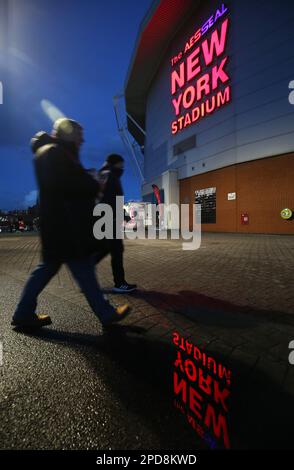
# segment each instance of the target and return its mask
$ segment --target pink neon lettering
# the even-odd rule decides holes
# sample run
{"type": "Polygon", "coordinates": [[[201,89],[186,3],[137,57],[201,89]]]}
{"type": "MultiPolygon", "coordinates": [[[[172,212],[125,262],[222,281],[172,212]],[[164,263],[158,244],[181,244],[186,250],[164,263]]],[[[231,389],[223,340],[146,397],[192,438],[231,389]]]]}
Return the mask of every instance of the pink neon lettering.
{"type": "Polygon", "coordinates": [[[202,49],[206,66],[210,65],[213,61],[215,57],[218,57],[224,52],[226,44],[229,20],[227,19],[222,23],[221,27],[220,38],[219,35],[219,31],[216,29],[212,34],[210,39],[210,43],[206,39],[202,44],[202,49]]]}
{"type": "Polygon", "coordinates": [[[185,64],[183,61],[180,65],[179,72],[178,74],[177,70],[174,70],[171,75],[171,91],[172,95],[176,92],[177,88],[177,84],[179,88],[183,87],[185,83],[185,64]]]}

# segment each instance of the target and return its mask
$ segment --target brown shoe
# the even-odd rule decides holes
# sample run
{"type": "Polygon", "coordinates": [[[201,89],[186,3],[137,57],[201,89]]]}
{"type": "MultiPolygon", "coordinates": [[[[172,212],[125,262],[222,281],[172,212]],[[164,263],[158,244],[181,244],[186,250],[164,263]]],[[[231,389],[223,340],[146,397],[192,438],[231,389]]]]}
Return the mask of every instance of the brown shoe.
{"type": "Polygon", "coordinates": [[[103,326],[105,327],[110,326],[114,323],[119,322],[125,318],[126,318],[127,315],[131,313],[131,308],[128,304],[124,304],[115,308],[115,315],[105,322],[103,322],[103,326]]]}
{"type": "Polygon", "coordinates": [[[50,316],[45,314],[36,314],[31,317],[27,318],[22,318],[18,319],[16,318],[12,320],[11,325],[16,327],[23,328],[39,328],[52,324],[52,322],[50,316]]]}

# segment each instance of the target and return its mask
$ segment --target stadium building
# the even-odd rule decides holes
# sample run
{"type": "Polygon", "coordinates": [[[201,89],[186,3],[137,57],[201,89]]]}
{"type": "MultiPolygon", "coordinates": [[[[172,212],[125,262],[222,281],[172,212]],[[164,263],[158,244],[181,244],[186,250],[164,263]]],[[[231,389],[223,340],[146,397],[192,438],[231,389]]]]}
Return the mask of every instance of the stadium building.
{"type": "Polygon", "coordinates": [[[152,185],[158,186],[162,201],[168,203],[201,203],[203,231],[294,234],[294,127],[294,59],[294,0],[280,2],[276,0],[233,0],[224,2],[203,0],[157,0],[152,5],[142,22],[125,84],[125,99],[128,118],[128,129],[140,146],[144,147],[144,182],[142,186],[142,196],[144,201],[154,201],[152,185]]]}

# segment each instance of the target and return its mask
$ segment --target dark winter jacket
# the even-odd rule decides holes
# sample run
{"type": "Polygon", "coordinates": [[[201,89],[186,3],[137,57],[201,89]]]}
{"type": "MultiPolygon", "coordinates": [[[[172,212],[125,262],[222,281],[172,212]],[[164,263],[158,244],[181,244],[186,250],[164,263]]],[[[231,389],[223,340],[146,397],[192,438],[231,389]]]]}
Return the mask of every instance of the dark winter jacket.
{"type": "Polygon", "coordinates": [[[87,173],[80,163],[74,147],[70,144],[54,139],[45,133],[39,133],[32,141],[32,147],[34,154],[34,165],[39,189],[40,225],[43,257],[45,261],[66,261],[87,256],[97,250],[97,243],[93,235],[93,209],[100,184],[87,173]]]}
{"type": "Polygon", "coordinates": [[[112,208],[115,220],[116,216],[116,196],[123,196],[123,190],[121,184],[120,178],[121,174],[121,170],[114,168],[106,162],[99,171],[99,179],[102,183],[104,188],[103,189],[103,197],[100,202],[107,204],[109,204],[112,208]]]}
{"type": "Polygon", "coordinates": [[[123,196],[123,190],[121,185],[120,178],[122,174],[122,171],[113,167],[113,166],[106,162],[99,171],[98,174],[98,180],[100,181],[103,188],[103,196],[100,202],[111,206],[113,213],[113,224],[112,229],[113,237],[117,239],[117,218],[118,220],[118,229],[122,231],[123,213],[119,216],[117,216],[116,205],[116,196],[123,196]],[[119,222],[121,218],[121,223],[119,222]]]}

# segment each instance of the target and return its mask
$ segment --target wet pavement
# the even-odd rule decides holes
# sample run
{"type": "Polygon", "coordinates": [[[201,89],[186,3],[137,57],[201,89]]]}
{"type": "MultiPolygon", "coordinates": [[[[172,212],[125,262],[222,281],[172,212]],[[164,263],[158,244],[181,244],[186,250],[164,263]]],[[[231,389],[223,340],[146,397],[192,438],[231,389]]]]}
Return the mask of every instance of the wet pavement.
{"type": "Polygon", "coordinates": [[[294,366],[289,363],[289,342],[294,339],[294,291],[293,287],[294,237],[288,236],[204,234],[201,247],[198,251],[183,251],[179,240],[126,241],[125,246],[125,263],[128,282],[138,282],[138,292],[125,296],[111,294],[112,281],[109,257],[98,266],[99,281],[113,303],[130,302],[134,311],[123,323],[108,331],[102,329],[64,265],[40,297],[38,311],[52,315],[53,325],[35,334],[17,332],[10,325],[10,319],[26,278],[39,259],[39,238],[31,234],[9,236],[2,234],[0,238],[0,297],[1,325],[0,336],[3,346],[3,364],[0,368],[0,416],[0,448],[6,449],[195,449],[220,447],[243,448],[292,448],[294,383],[294,366]],[[175,376],[178,394],[174,393],[173,382],[175,376]]]}

